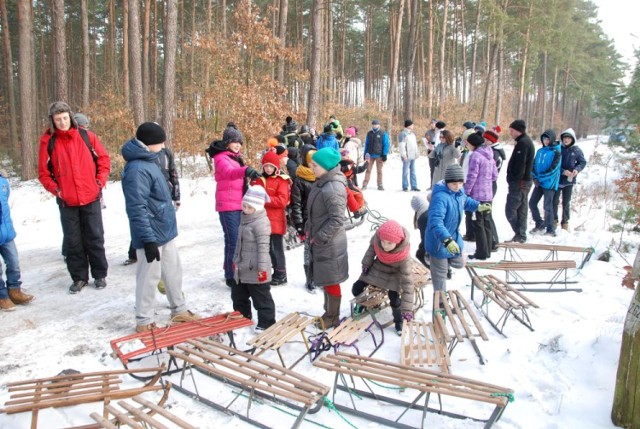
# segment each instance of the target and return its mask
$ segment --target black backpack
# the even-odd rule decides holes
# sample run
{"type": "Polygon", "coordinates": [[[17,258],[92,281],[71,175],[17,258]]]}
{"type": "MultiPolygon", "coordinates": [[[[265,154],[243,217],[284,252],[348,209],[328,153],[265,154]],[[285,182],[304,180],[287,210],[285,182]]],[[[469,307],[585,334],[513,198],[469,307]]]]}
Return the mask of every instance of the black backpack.
{"type": "MultiPolygon", "coordinates": [[[[77,128],[78,131],[91,154],[94,161],[97,175],[98,169],[98,156],[95,150],[91,144],[89,140],[88,134],[86,130],[82,128],[77,128]]],[[[56,180],[54,170],[51,158],[55,144],[56,139],[56,135],[54,132],[49,141],[47,150],[49,158],[47,164],[51,177],[55,182],[56,180]]]]}

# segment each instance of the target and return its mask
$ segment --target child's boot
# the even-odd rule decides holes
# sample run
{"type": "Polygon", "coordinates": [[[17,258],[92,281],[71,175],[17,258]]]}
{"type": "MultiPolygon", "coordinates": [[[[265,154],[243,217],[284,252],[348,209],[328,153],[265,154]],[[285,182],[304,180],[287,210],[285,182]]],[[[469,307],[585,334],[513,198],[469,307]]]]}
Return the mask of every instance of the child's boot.
{"type": "Polygon", "coordinates": [[[394,325],[395,327],[396,333],[400,336],[402,335],[403,325],[403,320],[401,312],[400,307],[392,307],[392,312],[394,325]]]}

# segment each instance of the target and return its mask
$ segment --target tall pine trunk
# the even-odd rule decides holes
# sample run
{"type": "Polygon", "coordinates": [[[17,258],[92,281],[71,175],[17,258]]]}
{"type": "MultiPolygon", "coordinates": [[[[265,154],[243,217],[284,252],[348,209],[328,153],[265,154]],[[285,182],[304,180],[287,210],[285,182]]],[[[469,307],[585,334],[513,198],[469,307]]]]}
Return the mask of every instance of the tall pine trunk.
{"type": "Polygon", "coordinates": [[[89,28],[88,19],[87,0],[81,0],[82,45],[82,105],[83,109],[87,109],[89,104],[90,94],[90,57],[91,53],[90,51],[89,28]]]}
{"type": "Polygon", "coordinates": [[[125,101],[127,107],[131,106],[130,86],[129,59],[130,46],[129,41],[129,0],[123,0],[123,37],[122,60],[123,68],[122,72],[123,90],[125,101]]]}
{"type": "Polygon", "coordinates": [[[404,96],[405,105],[404,108],[404,112],[405,118],[413,118],[413,112],[414,78],[414,73],[417,48],[417,28],[420,0],[411,0],[412,11],[410,21],[410,27],[407,54],[407,64],[405,76],[406,82],[404,96]]]}
{"type": "Polygon", "coordinates": [[[66,36],[65,27],[64,0],[53,0],[52,9],[52,18],[54,41],[54,74],[55,78],[54,93],[55,100],[69,101],[68,96],[68,78],[66,54],[66,36]]]}
{"type": "Polygon", "coordinates": [[[34,42],[34,37],[32,15],[32,0],[18,0],[19,60],[18,72],[21,113],[21,147],[22,163],[21,176],[23,180],[29,180],[37,177],[37,168],[36,153],[34,145],[37,140],[36,129],[36,98],[34,80],[35,73],[34,42]]]}
{"type": "Polygon", "coordinates": [[[14,86],[14,74],[13,61],[7,11],[5,0],[0,0],[0,10],[2,30],[2,52],[4,60],[7,97],[9,114],[9,138],[10,147],[18,153],[19,148],[18,134],[17,127],[17,114],[15,93],[14,86]]]}
{"type": "Polygon", "coordinates": [[[475,83],[476,73],[478,45],[478,35],[480,30],[481,8],[482,0],[478,0],[476,7],[477,7],[477,12],[474,33],[473,39],[472,60],[471,70],[470,74],[469,93],[469,102],[472,102],[474,99],[475,83]]]}
{"type": "Polygon", "coordinates": [[[445,74],[445,59],[447,26],[448,6],[450,0],[444,0],[444,6],[442,26],[441,35],[441,44],[440,55],[439,62],[440,60],[439,69],[440,73],[439,78],[440,86],[439,84],[440,91],[439,98],[442,103],[445,99],[445,83],[446,79],[445,74]]]}
{"type": "Polygon", "coordinates": [[[321,60],[322,34],[322,16],[321,11],[323,0],[313,0],[312,7],[312,43],[311,52],[310,81],[307,110],[307,123],[310,128],[315,128],[320,111],[319,107],[320,97],[321,60]]]}
{"type": "Polygon", "coordinates": [[[389,114],[387,124],[387,129],[391,131],[395,107],[396,95],[398,76],[398,70],[402,32],[402,21],[404,9],[404,0],[399,0],[397,22],[395,28],[395,35],[391,52],[392,63],[391,61],[390,80],[387,101],[387,106],[389,114]]]}
{"type": "Polygon", "coordinates": [[[139,5],[138,0],[124,0],[129,2],[129,45],[131,92],[134,119],[136,126],[145,121],[145,115],[143,99],[141,60],[141,53],[139,11],[139,5]]]}
{"type": "Polygon", "coordinates": [[[522,57],[522,61],[520,79],[520,84],[518,101],[518,105],[516,115],[519,119],[523,117],[523,106],[525,95],[526,78],[528,55],[530,42],[531,28],[531,20],[533,9],[533,2],[530,2],[527,22],[527,26],[524,43],[524,49],[522,57]]]}
{"type": "Polygon", "coordinates": [[[176,113],[175,104],[176,59],[176,55],[177,45],[176,41],[177,29],[177,0],[167,0],[167,12],[166,39],[164,65],[163,112],[163,126],[167,135],[167,143],[170,148],[173,143],[174,131],[174,118],[176,113]]]}
{"type": "MultiPolygon", "coordinates": [[[[286,31],[287,27],[288,7],[288,0],[280,0],[279,15],[278,36],[280,40],[280,45],[283,50],[286,48],[286,31]]],[[[277,81],[284,85],[285,75],[285,59],[281,57],[278,60],[277,81]]]]}

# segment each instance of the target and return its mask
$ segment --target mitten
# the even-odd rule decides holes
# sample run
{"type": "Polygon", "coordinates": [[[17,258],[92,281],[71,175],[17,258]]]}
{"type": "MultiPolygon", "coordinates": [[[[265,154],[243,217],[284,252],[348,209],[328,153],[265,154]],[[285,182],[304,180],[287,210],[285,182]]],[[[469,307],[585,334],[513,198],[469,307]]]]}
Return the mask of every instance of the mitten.
{"type": "Polygon", "coordinates": [[[407,322],[411,322],[413,320],[414,316],[412,312],[403,312],[402,315],[402,319],[407,322]]]}
{"type": "Polygon", "coordinates": [[[383,162],[386,162],[387,160],[387,155],[381,155],[381,158],[383,162]]]}
{"type": "Polygon", "coordinates": [[[260,174],[258,171],[251,167],[247,167],[245,171],[245,176],[251,179],[252,180],[257,180],[259,177],[260,179],[260,174]]]}
{"type": "Polygon", "coordinates": [[[457,243],[458,242],[454,241],[451,237],[444,241],[444,244],[450,253],[455,255],[460,253],[460,248],[457,243]]]}
{"type": "Polygon", "coordinates": [[[492,208],[491,204],[489,203],[481,203],[478,207],[477,211],[482,213],[485,212],[490,212],[492,208]]]}
{"type": "Polygon", "coordinates": [[[369,267],[365,265],[363,265],[362,268],[362,273],[363,275],[367,275],[369,271],[370,267],[369,267]]]}
{"type": "Polygon", "coordinates": [[[369,161],[370,159],[370,154],[368,153],[366,153],[364,157],[365,161],[369,161]]]}
{"type": "Polygon", "coordinates": [[[296,233],[297,231],[298,235],[304,235],[305,231],[304,230],[304,224],[300,223],[295,225],[296,233]]]}
{"type": "Polygon", "coordinates": [[[258,281],[261,282],[266,282],[267,280],[267,272],[265,271],[259,271],[258,274],[258,281]]]}
{"type": "Polygon", "coordinates": [[[146,259],[148,263],[152,263],[155,260],[160,261],[160,254],[159,249],[157,243],[144,243],[144,248],[146,259]]]}

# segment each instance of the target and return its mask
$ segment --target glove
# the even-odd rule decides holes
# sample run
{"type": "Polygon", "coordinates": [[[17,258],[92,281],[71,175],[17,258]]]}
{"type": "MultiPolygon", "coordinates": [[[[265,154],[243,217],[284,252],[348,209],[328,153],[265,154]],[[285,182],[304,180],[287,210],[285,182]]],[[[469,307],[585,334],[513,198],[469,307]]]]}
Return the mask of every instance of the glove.
{"type": "Polygon", "coordinates": [[[491,203],[482,203],[480,204],[479,205],[477,211],[482,213],[487,212],[487,213],[491,212],[492,207],[491,203]]]}
{"type": "Polygon", "coordinates": [[[174,206],[177,212],[181,205],[181,202],[179,201],[174,201],[174,206]]]}
{"type": "Polygon", "coordinates": [[[304,224],[300,223],[302,224],[296,224],[295,226],[296,232],[297,230],[298,235],[304,235],[305,231],[304,230],[304,224]]]}
{"type": "Polygon", "coordinates": [[[367,275],[369,271],[370,267],[363,265],[362,268],[362,273],[363,275],[367,275]]]}
{"type": "Polygon", "coordinates": [[[262,271],[258,272],[258,281],[261,282],[266,282],[267,280],[267,272],[265,271],[262,271]]]}
{"type": "Polygon", "coordinates": [[[247,167],[245,171],[245,176],[252,180],[256,180],[260,177],[260,173],[258,171],[251,167],[247,167]]]}
{"type": "Polygon", "coordinates": [[[414,316],[412,312],[406,312],[402,313],[402,319],[407,322],[411,322],[413,320],[414,316]]]}
{"type": "Polygon", "coordinates": [[[148,263],[151,263],[155,260],[160,261],[160,253],[157,244],[152,242],[153,243],[144,243],[144,248],[146,259],[148,263]]]}
{"type": "Polygon", "coordinates": [[[383,162],[386,162],[387,160],[387,155],[381,155],[381,158],[383,162]]]}
{"type": "Polygon", "coordinates": [[[451,237],[444,241],[444,244],[450,253],[455,255],[460,253],[460,248],[457,243],[458,242],[454,241],[451,237]]]}

